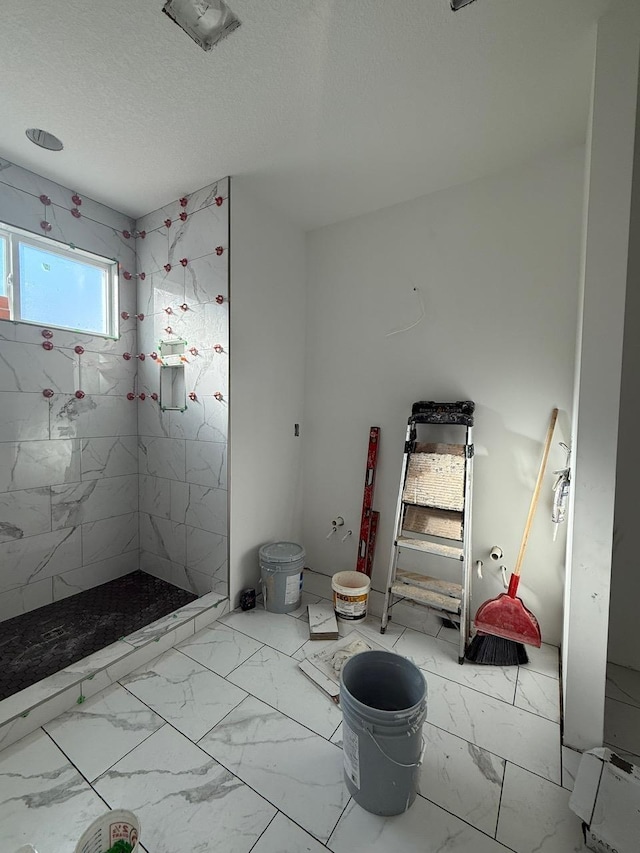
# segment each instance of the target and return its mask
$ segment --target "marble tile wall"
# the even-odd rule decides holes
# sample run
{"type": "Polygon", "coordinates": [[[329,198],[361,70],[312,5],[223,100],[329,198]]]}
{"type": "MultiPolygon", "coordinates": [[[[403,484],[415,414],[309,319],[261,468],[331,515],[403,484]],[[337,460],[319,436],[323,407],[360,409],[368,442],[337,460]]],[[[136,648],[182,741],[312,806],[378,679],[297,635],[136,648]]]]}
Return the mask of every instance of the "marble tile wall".
{"type": "MultiPolygon", "coordinates": [[[[54,329],[51,352],[42,349],[42,327],[0,320],[0,620],[6,619],[137,569],[138,563],[137,403],[126,400],[126,393],[134,388],[137,360],[125,361],[122,352],[137,352],[136,281],[120,276],[119,311],[126,311],[132,318],[120,321],[120,338],[116,340],[54,329]],[[47,387],[55,394],[48,400],[41,393],[47,387]],[[80,389],[87,395],[81,401],[73,395],[80,389]],[[85,349],[79,356],[74,349],[78,344],[85,349]]],[[[118,260],[122,270],[136,274],[135,240],[122,232],[133,232],[134,222],[124,215],[82,196],[81,204],[71,198],[74,192],[0,158],[0,221],[42,234],[41,220],[51,223],[50,238],[118,260]],[[39,197],[44,194],[52,201],[45,207],[39,197]],[[70,214],[73,207],[80,217],[70,214]]]]}
{"type": "Polygon", "coordinates": [[[138,312],[145,315],[139,326],[138,350],[146,355],[138,370],[139,389],[147,399],[138,401],[139,523],[141,569],[200,595],[212,591],[226,596],[228,589],[227,457],[229,348],[228,280],[229,276],[229,179],[221,180],[139,219],[135,225],[140,235],[136,241],[138,273],[138,312]],[[184,411],[166,410],[149,396],[160,393],[160,365],[148,355],[160,351],[160,340],[186,339],[185,384],[187,407],[184,411]]]}

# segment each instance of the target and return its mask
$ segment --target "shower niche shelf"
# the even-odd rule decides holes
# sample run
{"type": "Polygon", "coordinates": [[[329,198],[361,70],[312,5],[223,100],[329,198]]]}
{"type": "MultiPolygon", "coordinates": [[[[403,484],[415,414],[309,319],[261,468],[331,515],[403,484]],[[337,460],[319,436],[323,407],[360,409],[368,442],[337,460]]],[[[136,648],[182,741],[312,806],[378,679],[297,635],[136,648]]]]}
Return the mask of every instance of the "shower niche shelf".
{"type": "Polygon", "coordinates": [[[161,363],[160,372],[160,397],[159,401],[162,411],[185,411],[187,407],[185,371],[187,341],[180,338],[174,338],[159,341],[159,350],[161,363]]]}

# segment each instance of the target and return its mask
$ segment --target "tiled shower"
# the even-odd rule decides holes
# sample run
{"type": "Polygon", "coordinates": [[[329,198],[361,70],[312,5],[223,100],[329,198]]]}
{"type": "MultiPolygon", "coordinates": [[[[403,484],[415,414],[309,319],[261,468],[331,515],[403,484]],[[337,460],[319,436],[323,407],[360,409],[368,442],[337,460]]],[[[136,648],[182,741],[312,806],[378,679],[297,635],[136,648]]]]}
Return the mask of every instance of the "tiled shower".
{"type": "Polygon", "coordinates": [[[119,262],[119,336],[117,340],[56,329],[43,338],[44,327],[0,320],[0,623],[139,570],[193,593],[227,593],[227,492],[229,204],[228,178],[183,197],[137,221],[13,164],[0,159],[0,221],[119,262]],[[161,371],[180,376],[180,406],[159,396],[161,371]],[[177,368],[170,367],[165,355],[175,341],[181,354],[177,368]]]}

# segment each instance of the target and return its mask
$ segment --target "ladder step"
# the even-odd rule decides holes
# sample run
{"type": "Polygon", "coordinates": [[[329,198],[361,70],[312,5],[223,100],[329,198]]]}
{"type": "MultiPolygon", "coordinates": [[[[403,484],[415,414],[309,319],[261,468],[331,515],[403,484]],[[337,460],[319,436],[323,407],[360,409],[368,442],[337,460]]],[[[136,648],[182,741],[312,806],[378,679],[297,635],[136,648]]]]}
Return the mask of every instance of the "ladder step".
{"type": "Polygon", "coordinates": [[[463,592],[463,588],[461,584],[444,580],[439,578],[432,577],[419,573],[411,572],[398,569],[396,576],[396,580],[404,584],[408,584],[452,597],[452,598],[461,599],[463,592]]]}
{"type": "Polygon", "coordinates": [[[401,536],[397,540],[397,547],[405,548],[452,559],[463,560],[464,556],[463,552],[463,548],[401,536]]]}
{"type": "Polygon", "coordinates": [[[454,512],[425,507],[410,505],[405,505],[402,529],[406,531],[459,541],[463,540],[463,514],[459,512],[454,512]]]}
{"type": "Polygon", "coordinates": [[[446,510],[460,511],[464,510],[465,460],[465,446],[445,444],[417,444],[413,453],[409,457],[402,500],[407,503],[438,508],[446,510]]]}
{"type": "Polygon", "coordinates": [[[391,587],[392,594],[418,603],[424,605],[453,614],[460,615],[461,609],[461,600],[439,593],[413,585],[395,581],[391,587]]]}

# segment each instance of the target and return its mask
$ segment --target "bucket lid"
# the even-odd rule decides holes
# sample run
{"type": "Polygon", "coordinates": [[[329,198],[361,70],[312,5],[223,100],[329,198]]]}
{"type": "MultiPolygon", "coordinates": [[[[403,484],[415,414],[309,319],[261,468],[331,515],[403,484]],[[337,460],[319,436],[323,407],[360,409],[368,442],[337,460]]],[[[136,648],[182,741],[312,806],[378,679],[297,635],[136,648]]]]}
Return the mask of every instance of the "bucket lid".
{"type": "Polygon", "coordinates": [[[262,546],[259,551],[259,559],[268,562],[289,563],[304,559],[305,555],[304,549],[298,544],[291,542],[278,542],[262,546]]]}

